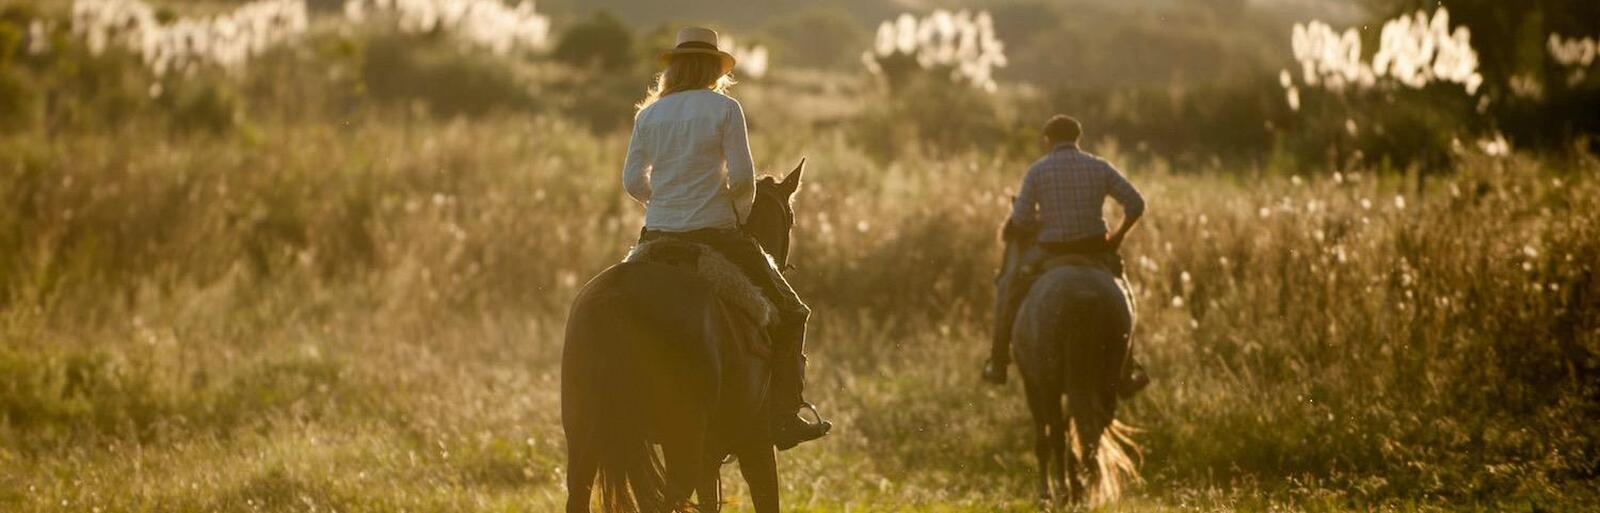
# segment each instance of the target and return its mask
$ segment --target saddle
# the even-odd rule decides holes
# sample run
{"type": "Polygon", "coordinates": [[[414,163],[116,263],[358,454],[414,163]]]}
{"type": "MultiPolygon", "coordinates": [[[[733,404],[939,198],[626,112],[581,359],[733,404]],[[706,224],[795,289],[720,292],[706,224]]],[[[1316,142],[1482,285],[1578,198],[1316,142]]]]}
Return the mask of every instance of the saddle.
{"type": "Polygon", "coordinates": [[[1090,254],[1067,254],[1051,255],[1037,261],[1025,263],[1019,269],[1021,277],[1036,278],[1054,269],[1071,266],[1076,267],[1084,267],[1102,270],[1117,278],[1123,278],[1123,266],[1121,260],[1115,253],[1107,253],[1090,254]]]}
{"type": "Polygon", "coordinates": [[[639,244],[630,250],[622,262],[648,262],[673,266],[695,274],[710,283],[714,292],[727,303],[750,316],[759,326],[770,327],[778,317],[778,309],[740,269],[719,252],[707,245],[678,239],[664,238],[639,244]]]}

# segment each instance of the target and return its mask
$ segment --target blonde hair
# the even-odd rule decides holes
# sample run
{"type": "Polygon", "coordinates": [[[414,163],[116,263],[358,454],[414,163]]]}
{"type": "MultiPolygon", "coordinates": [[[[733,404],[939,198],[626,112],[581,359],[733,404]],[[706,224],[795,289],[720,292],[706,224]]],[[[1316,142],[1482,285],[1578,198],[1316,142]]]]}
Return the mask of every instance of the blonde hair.
{"type": "Polygon", "coordinates": [[[638,110],[642,110],[665,96],[680,92],[707,89],[726,95],[729,89],[736,84],[731,75],[722,72],[722,62],[718,56],[703,54],[684,54],[673,56],[669,61],[666,70],[656,75],[653,85],[648,89],[645,97],[636,106],[638,110]]]}

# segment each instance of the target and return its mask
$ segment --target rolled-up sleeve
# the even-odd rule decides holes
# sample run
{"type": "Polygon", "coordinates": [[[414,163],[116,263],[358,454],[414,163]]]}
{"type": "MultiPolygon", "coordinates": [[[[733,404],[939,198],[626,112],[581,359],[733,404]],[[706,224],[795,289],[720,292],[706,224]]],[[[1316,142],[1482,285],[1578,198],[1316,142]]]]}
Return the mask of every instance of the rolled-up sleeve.
{"type": "Polygon", "coordinates": [[[640,203],[648,203],[651,197],[650,175],[652,164],[652,157],[649,153],[643,134],[642,124],[636,120],[624,165],[623,174],[623,180],[624,188],[629,195],[640,203]]]}
{"type": "Polygon", "coordinates": [[[1038,166],[1034,166],[1026,173],[1014,202],[1010,220],[1012,225],[1022,229],[1035,229],[1039,225],[1036,184],[1038,171],[1038,166]]]}
{"type": "Polygon", "coordinates": [[[1108,164],[1103,167],[1110,185],[1108,192],[1123,208],[1127,216],[1140,216],[1144,213],[1146,205],[1144,198],[1136,188],[1117,170],[1112,166],[1108,164]]]}
{"type": "Polygon", "coordinates": [[[753,159],[748,140],[747,124],[740,104],[736,101],[732,101],[723,126],[723,149],[727,167],[729,193],[732,198],[738,219],[742,223],[748,216],[755,198],[755,184],[753,159]]]}

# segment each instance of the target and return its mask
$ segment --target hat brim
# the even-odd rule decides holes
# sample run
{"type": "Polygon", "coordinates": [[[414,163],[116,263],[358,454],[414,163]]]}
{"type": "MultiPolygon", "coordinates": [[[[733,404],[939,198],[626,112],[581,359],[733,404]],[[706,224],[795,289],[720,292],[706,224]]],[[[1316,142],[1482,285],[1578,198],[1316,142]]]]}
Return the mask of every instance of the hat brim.
{"type": "Polygon", "coordinates": [[[730,73],[736,65],[736,60],[734,56],[724,51],[698,48],[675,48],[660,53],[658,59],[662,65],[666,65],[675,56],[679,55],[694,54],[711,55],[719,57],[721,61],[723,74],[730,73]]]}

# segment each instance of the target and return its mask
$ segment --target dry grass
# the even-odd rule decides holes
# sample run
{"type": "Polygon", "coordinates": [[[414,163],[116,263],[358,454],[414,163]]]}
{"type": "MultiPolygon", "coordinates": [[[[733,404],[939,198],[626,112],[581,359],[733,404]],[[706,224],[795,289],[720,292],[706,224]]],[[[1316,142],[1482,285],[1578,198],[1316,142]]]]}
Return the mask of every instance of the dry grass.
{"type": "MultiPolygon", "coordinates": [[[[642,215],[616,183],[623,138],[593,136],[551,119],[503,119],[471,123],[369,121],[347,126],[262,126],[255,137],[165,137],[134,129],[112,134],[18,135],[0,145],[0,509],[16,511],[553,511],[563,496],[556,364],[565,307],[579,284],[623,253],[642,215]]],[[[1470,159],[1454,175],[1434,178],[1420,195],[1408,181],[1368,174],[1295,178],[1261,173],[1182,175],[1132,167],[1153,208],[1126,250],[1141,311],[1139,350],[1157,385],[1122,411],[1141,429],[1146,481],[1111,510],[1581,509],[1595,498],[1600,289],[1600,184],[1595,160],[1470,159]]],[[[812,395],[842,427],[828,440],[783,455],[785,497],[796,511],[1027,511],[1032,464],[1021,389],[977,385],[997,249],[993,234],[1023,160],[982,153],[933,159],[910,152],[884,166],[834,132],[757,132],[756,150],[766,168],[781,169],[805,152],[813,162],[800,200],[795,282],[818,309],[813,341],[812,395]]]]}

